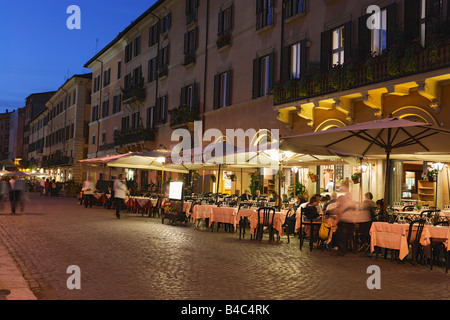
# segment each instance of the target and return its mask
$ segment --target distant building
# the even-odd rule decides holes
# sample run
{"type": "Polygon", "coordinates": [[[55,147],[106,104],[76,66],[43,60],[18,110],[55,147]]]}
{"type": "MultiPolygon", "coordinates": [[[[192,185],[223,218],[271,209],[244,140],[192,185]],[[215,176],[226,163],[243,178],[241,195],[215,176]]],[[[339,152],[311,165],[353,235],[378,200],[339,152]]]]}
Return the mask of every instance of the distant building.
{"type": "Polygon", "coordinates": [[[0,113],[0,170],[2,170],[7,164],[8,157],[9,155],[9,151],[10,121],[10,117],[11,113],[7,109],[5,113],[0,113]]]}

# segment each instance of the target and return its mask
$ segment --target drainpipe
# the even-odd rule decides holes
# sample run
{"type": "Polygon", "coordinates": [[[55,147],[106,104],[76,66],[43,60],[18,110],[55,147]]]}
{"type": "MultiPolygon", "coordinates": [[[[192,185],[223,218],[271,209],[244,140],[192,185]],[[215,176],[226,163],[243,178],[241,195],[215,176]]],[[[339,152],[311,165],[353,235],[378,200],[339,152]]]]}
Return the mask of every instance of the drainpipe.
{"type": "MultiPolygon", "coordinates": [[[[151,121],[152,125],[152,129],[153,129],[155,125],[153,119],[154,121],[154,113],[156,110],[158,97],[159,91],[158,93],[159,85],[159,61],[161,34],[161,30],[159,30],[161,26],[161,18],[152,12],[149,13],[158,20],[158,34],[157,51],[157,58],[158,56],[156,63],[156,79],[155,98],[155,102],[153,111],[153,115],[151,121]]],[[[167,110],[167,105],[166,108],[167,110]]]]}
{"type": "Polygon", "coordinates": [[[97,61],[101,63],[101,69],[99,82],[100,92],[100,96],[98,108],[97,113],[97,120],[96,118],[97,124],[97,129],[98,127],[97,134],[96,142],[97,146],[96,153],[96,157],[97,159],[99,150],[100,130],[100,121],[99,123],[100,117],[100,111],[102,107],[102,100],[103,82],[102,83],[103,75],[103,62],[97,59],[94,59],[97,61]]]}
{"type": "MultiPolygon", "coordinates": [[[[68,95],[68,91],[63,88],[60,88],[66,93],[65,100],[65,107],[64,111],[65,121],[64,120],[65,127],[67,124],[67,108],[68,108],[67,104],[68,100],[67,99],[68,95]]],[[[66,143],[66,126],[65,128],[64,126],[63,139],[63,143],[64,145],[63,150],[65,155],[67,156],[66,143]]],[[[64,183],[66,180],[66,174],[64,174],[64,183]]]]}
{"type": "Polygon", "coordinates": [[[203,104],[202,121],[202,136],[205,131],[205,122],[206,102],[206,97],[207,77],[208,56],[208,44],[209,24],[209,14],[210,2],[211,1],[207,0],[206,5],[206,26],[205,53],[204,74],[203,104]]]}

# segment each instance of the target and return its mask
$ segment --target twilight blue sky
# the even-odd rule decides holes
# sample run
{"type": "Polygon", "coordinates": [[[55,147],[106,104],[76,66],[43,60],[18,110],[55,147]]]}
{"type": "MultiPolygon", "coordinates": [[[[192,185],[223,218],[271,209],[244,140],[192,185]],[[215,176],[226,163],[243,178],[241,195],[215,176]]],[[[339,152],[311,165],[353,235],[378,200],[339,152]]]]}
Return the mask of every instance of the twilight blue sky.
{"type": "Polygon", "coordinates": [[[0,12],[0,113],[23,107],[26,97],[33,93],[56,91],[72,75],[92,72],[83,67],[85,63],[110,42],[133,21],[154,4],[157,0],[40,0],[17,0],[13,1],[1,1],[0,12]],[[68,30],[66,23],[71,14],[65,13],[70,5],[78,5],[81,10],[81,30],[68,30]]]}

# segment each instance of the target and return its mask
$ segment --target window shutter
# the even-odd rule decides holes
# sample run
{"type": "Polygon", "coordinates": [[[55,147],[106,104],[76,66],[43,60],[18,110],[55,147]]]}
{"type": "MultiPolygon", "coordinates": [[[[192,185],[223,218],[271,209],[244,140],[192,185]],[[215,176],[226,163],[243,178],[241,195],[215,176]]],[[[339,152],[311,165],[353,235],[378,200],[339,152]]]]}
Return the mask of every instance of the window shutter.
{"type": "Polygon", "coordinates": [[[186,0],[186,14],[189,14],[191,11],[191,0],[186,0]]]}
{"type": "Polygon", "coordinates": [[[193,37],[193,43],[192,54],[195,55],[195,52],[198,47],[198,38],[199,30],[198,25],[193,32],[194,32],[193,37]]]}
{"type": "Polygon", "coordinates": [[[188,87],[184,87],[181,89],[180,100],[180,107],[185,106],[186,104],[187,88],[188,87]]]}
{"type": "Polygon", "coordinates": [[[274,57],[275,59],[275,54],[273,51],[269,56],[269,89],[272,89],[274,84],[274,80],[275,74],[274,70],[275,68],[275,63],[274,57]]]}
{"type": "Polygon", "coordinates": [[[306,43],[307,43],[306,39],[305,39],[301,41],[301,54],[300,61],[301,65],[300,68],[301,68],[300,72],[303,73],[306,71],[307,63],[307,56],[306,52],[307,48],[305,47],[307,47],[306,43]]]}
{"type": "Polygon", "coordinates": [[[186,32],[184,36],[184,55],[187,56],[189,55],[189,32],[186,32]]]}
{"type": "Polygon", "coordinates": [[[367,25],[368,18],[372,15],[368,14],[363,16],[362,15],[359,19],[358,34],[358,52],[360,59],[364,59],[370,54],[371,50],[371,32],[367,25]]]}
{"type": "Polygon", "coordinates": [[[232,104],[231,98],[232,90],[232,70],[228,70],[230,71],[227,71],[227,84],[226,101],[227,101],[226,105],[229,106],[232,104]]]}
{"type": "Polygon", "coordinates": [[[197,81],[193,86],[193,103],[192,110],[195,111],[200,112],[200,85],[197,81]]]}
{"type": "Polygon", "coordinates": [[[405,36],[408,41],[419,38],[420,36],[420,0],[405,0],[404,7],[404,32],[405,36]]]}
{"type": "Polygon", "coordinates": [[[260,93],[260,59],[258,58],[253,60],[253,87],[252,98],[255,99],[259,97],[260,93]]]}
{"type": "Polygon", "coordinates": [[[220,83],[220,78],[221,78],[220,74],[214,76],[214,94],[213,107],[214,109],[218,109],[219,108],[220,92],[221,88],[220,83]]]}
{"type": "Polygon", "coordinates": [[[218,16],[218,36],[223,35],[224,31],[224,13],[225,12],[221,11],[218,16]]]}
{"type": "Polygon", "coordinates": [[[291,77],[290,66],[291,68],[291,46],[286,46],[282,48],[282,55],[280,75],[280,80],[282,81],[286,81],[290,79],[291,77]]]}
{"type": "MultiPolygon", "coordinates": [[[[233,18],[234,6],[232,6],[234,5],[230,6],[229,10],[228,19],[228,30],[225,31],[231,31],[233,26],[233,18]]],[[[231,36],[231,33],[230,34],[231,36]]]]}
{"type": "Polygon", "coordinates": [[[395,39],[397,24],[397,6],[395,2],[387,7],[387,49],[388,49],[393,45],[395,44],[395,39]]]}
{"type": "Polygon", "coordinates": [[[351,58],[352,52],[352,21],[348,21],[344,26],[344,62],[348,62],[351,58]]]}
{"type": "Polygon", "coordinates": [[[330,30],[328,31],[322,32],[321,37],[321,68],[322,72],[324,72],[328,71],[330,67],[331,47],[331,32],[330,30]]]}

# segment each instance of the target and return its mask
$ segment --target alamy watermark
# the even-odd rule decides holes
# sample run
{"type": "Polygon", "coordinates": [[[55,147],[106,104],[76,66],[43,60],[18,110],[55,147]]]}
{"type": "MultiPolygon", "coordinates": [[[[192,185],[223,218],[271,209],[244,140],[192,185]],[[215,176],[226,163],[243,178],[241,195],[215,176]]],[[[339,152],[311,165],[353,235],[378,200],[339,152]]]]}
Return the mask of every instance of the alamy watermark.
{"type": "Polygon", "coordinates": [[[80,30],[81,28],[81,10],[79,6],[75,5],[71,5],[67,8],[66,13],[70,15],[66,22],[66,25],[69,30],[71,30],[75,29],[80,30]]]}
{"type": "Polygon", "coordinates": [[[367,25],[368,29],[373,30],[377,30],[381,29],[381,10],[379,6],[375,5],[370,5],[367,9],[366,14],[371,14],[367,21],[367,25]]]}
{"type": "Polygon", "coordinates": [[[209,129],[203,134],[201,121],[195,121],[193,133],[186,129],[177,129],[173,131],[171,138],[171,142],[179,142],[172,150],[171,158],[172,164],[205,164],[246,165],[253,165],[269,167],[277,169],[279,162],[279,144],[280,138],[278,129],[268,130],[267,129],[261,130],[249,129],[245,131],[242,129],[227,129],[225,133],[217,129],[209,129]],[[209,146],[203,147],[203,142],[210,142],[209,146]],[[228,141],[231,143],[214,143],[217,141],[228,141]],[[260,141],[252,145],[252,141],[260,141]]]}
{"type": "Polygon", "coordinates": [[[75,265],[72,265],[67,268],[66,272],[67,274],[71,274],[67,280],[66,285],[69,290],[73,290],[75,289],[80,290],[81,288],[81,271],[80,267],[75,265]]]}

